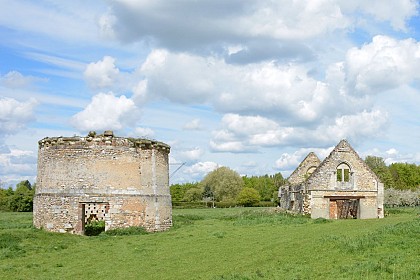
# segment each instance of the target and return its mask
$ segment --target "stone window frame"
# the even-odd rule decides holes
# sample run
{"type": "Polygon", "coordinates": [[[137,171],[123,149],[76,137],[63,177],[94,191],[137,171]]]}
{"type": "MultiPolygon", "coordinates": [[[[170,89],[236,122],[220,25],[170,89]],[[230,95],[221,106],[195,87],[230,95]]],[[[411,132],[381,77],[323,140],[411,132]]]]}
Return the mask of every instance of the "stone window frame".
{"type": "Polygon", "coordinates": [[[336,175],[336,182],[341,183],[351,183],[353,178],[353,174],[351,166],[346,162],[343,161],[338,164],[335,171],[336,175]]]}

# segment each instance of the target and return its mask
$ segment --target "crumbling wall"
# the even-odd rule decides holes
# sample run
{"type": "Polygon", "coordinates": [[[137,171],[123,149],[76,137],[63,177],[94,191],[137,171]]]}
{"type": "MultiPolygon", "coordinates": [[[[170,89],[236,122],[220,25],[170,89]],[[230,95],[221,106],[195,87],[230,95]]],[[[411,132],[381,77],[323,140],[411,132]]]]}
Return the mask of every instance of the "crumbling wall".
{"type": "Polygon", "coordinates": [[[316,156],[309,154],[297,168],[288,179],[289,184],[279,187],[279,195],[280,207],[293,211],[301,213],[310,214],[312,218],[335,218],[344,216],[364,219],[369,218],[383,218],[383,185],[375,175],[353,149],[346,140],[342,140],[338,144],[324,161],[318,165],[311,175],[307,177],[310,166],[316,163],[316,156]],[[348,209],[349,213],[345,212],[346,205],[352,205],[348,209]],[[344,208],[339,208],[343,205],[344,208]]]}
{"type": "Polygon", "coordinates": [[[171,147],[161,142],[140,139],[132,139],[114,136],[112,132],[107,132],[102,135],[96,135],[92,133],[86,137],[63,137],[45,138],[39,141],[37,186],[34,201],[34,226],[52,231],[82,234],[86,220],[91,217],[105,220],[106,230],[120,227],[139,226],[145,227],[149,231],[160,231],[169,228],[172,224],[172,209],[169,188],[169,174],[168,155],[171,147]]]}
{"type": "Polygon", "coordinates": [[[291,185],[297,185],[303,183],[315,170],[319,165],[321,162],[317,156],[312,152],[305,157],[305,158],[289,177],[287,180],[291,185]]]}

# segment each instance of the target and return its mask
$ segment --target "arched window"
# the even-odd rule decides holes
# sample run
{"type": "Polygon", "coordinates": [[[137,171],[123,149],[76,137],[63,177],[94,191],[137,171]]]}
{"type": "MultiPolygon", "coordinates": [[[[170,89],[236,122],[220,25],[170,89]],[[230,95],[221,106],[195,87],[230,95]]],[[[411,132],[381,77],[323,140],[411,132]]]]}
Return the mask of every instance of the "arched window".
{"type": "Polygon", "coordinates": [[[337,182],[350,182],[351,171],[349,166],[345,163],[342,163],[337,166],[336,174],[337,176],[337,182]]]}
{"type": "Polygon", "coordinates": [[[316,167],[317,166],[312,166],[309,168],[308,169],[306,173],[309,177],[314,171],[315,171],[316,167]]]}

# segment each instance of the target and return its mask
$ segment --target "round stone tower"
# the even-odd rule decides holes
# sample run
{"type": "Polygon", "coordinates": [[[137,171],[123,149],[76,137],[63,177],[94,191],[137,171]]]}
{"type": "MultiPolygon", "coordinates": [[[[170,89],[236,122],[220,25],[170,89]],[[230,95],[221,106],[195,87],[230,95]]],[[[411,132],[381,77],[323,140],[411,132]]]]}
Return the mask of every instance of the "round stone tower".
{"type": "Polygon", "coordinates": [[[86,137],[63,137],[45,138],[39,141],[37,182],[34,203],[33,221],[35,227],[57,232],[68,232],[83,235],[85,224],[93,220],[105,220],[105,230],[133,226],[141,226],[150,231],[161,231],[169,228],[172,224],[172,213],[171,198],[169,190],[169,172],[168,155],[170,151],[170,147],[164,143],[151,140],[115,137],[112,131],[107,131],[99,136],[92,132],[86,137]]]}

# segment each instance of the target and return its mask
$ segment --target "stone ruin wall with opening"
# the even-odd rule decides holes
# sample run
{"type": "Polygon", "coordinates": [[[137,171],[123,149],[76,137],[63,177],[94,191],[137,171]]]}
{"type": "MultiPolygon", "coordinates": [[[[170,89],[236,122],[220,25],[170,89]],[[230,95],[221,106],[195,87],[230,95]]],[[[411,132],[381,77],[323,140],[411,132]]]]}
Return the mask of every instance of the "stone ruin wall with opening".
{"type": "Polygon", "coordinates": [[[67,137],[45,138],[39,141],[38,162],[38,170],[33,217],[34,227],[43,228],[49,231],[83,234],[85,224],[89,219],[105,220],[105,230],[133,226],[141,226],[150,231],[162,231],[172,226],[172,211],[171,198],[169,190],[169,172],[168,155],[171,147],[163,143],[149,140],[114,137],[112,132],[108,131],[102,135],[91,134],[86,137],[67,137]]]}
{"type": "Polygon", "coordinates": [[[312,216],[316,218],[320,217],[325,218],[329,218],[329,199],[325,198],[326,196],[337,197],[345,197],[349,198],[356,197],[360,197],[360,209],[359,218],[363,219],[370,218],[383,218],[384,213],[383,208],[383,185],[375,175],[353,149],[347,143],[342,141],[334,150],[331,155],[324,160],[322,164],[322,171],[315,174],[308,179],[307,184],[307,189],[311,194],[311,199],[310,204],[312,216]],[[337,182],[336,168],[340,163],[345,163],[350,167],[351,173],[349,182],[337,182]]]}

